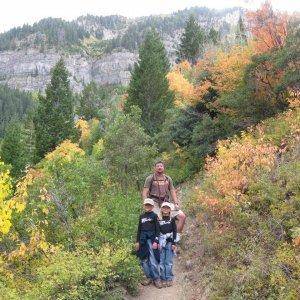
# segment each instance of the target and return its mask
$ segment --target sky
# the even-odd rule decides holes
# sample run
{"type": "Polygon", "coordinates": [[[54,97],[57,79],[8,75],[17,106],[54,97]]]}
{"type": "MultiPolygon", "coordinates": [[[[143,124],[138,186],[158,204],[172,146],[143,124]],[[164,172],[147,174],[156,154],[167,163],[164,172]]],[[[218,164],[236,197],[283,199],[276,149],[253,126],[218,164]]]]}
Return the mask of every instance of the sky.
{"type": "MultiPolygon", "coordinates": [[[[99,15],[108,15],[117,14],[130,17],[144,16],[154,14],[167,14],[179,10],[196,6],[203,6],[220,9],[228,7],[240,6],[250,9],[254,9],[258,7],[263,0],[0,0],[0,32],[8,31],[11,28],[25,24],[32,24],[46,17],[59,17],[68,20],[73,20],[79,16],[88,14],[99,15]]],[[[272,3],[275,9],[291,12],[296,11],[300,11],[300,0],[273,0],[272,3]]]]}

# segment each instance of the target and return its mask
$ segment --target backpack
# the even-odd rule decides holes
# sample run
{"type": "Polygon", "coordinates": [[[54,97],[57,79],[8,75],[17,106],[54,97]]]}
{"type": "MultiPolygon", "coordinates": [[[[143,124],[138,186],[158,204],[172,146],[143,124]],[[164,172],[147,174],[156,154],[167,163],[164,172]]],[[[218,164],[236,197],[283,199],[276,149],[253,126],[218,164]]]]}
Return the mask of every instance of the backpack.
{"type": "MultiPolygon", "coordinates": [[[[152,176],[150,183],[149,190],[149,194],[151,191],[151,190],[153,183],[155,179],[155,173],[153,173],[152,176]]],[[[169,176],[168,176],[164,174],[164,180],[165,184],[167,182],[169,183],[170,182],[170,180],[169,176]]],[[[158,184],[159,198],[160,196],[160,189],[158,184]]],[[[168,185],[168,189],[170,192],[170,184],[169,184],[168,185]]],[[[156,181],[158,181],[157,179],[156,181]]]]}

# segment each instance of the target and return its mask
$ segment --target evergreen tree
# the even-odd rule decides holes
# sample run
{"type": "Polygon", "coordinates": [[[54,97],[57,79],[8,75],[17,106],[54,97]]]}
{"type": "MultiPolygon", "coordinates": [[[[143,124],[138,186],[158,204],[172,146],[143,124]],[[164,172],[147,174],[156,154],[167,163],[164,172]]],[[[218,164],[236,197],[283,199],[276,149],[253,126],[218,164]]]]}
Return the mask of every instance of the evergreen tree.
{"type": "Polygon", "coordinates": [[[74,132],[74,107],[73,98],[68,78],[68,72],[61,58],[51,71],[52,76],[50,84],[47,85],[45,96],[39,94],[39,104],[34,119],[36,134],[36,150],[37,158],[42,158],[47,152],[52,150],[60,143],[64,140],[71,137],[74,132]]]}
{"type": "Polygon", "coordinates": [[[87,120],[94,118],[99,118],[99,108],[101,100],[99,93],[99,89],[97,85],[94,81],[93,81],[86,85],[85,86],[80,96],[78,112],[79,116],[83,117],[87,120]]]}
{"type": "Polygon", "coordinates": [[[243,20],[241,16],[240,16],[238,21],[236,33],[235,39],[238,44],[243,44],[247,43],[247,38],[245,26],[243,20]]]}
{"type": "Polygon", "coordinates": [[[17,177],[21,175],[21,173],[24,169],[26,164],[29,160],[28,154],[26,150],[26,146],[24,138],[24,128],[20,122],[11,121],[5,132],[5,135],[1,147],[1,157],[6,164],[10,164],[12,168],[11,173],[13,177],[17,177]]]}
{"type": "Polygon", "coordinates": [[[28,114],[34,109],[34,102],[30,94],[19,90],[18,89],[10,88],[6,85],[0,84],[0,138],[2,138],[7,127],[11,120],[24,120],[28,114]]]}
{"type": "Polygon", "coordinates": [[[141,111],[138,107],[133,106],[131,111],[126,115],[120,114],[115,120],[108,129],[104,138],[104,147],[103,151],[104,161],[111,177],[116,182],[121,185],[121,187],[127,190],[133,187],[135,185],[139,191],[144,178],[150,169],[153,161],[157,153],[155,147],[151,143],[151,137],[145,133],[144,129],[140,126],[141,111]]]}
{"type": "Polygon", "coordinates": [[[213,44],[216,45],[220,42],[220,35],[218,31],[217,31],[213,28],[211,28],[208,34],[208,41],[213,44]]]}
{"type": "Polygon", "coordinates": [[[197,60],[200,56],[202,51],[203,51],[203,45],[205,40],[205,36],[199,25],[198,25],[194,16],[190,15],[185,27],[184,32],[181,38],[181,43],[180,41],[179,49],[177,53],[178,57],[178,61],[188,60],[191,64],[195,64],[197,60]]]}
{"type": "Polygon", "coordinates": [[[141,46],[139,52],[139,61],[134,66],[131,79],[128,90],[128,97],[125,106],[125,112],[129,111],[131,106],[134,105],[138,106],[142,112],[141,123],[148,134],[153,135],[159,131],[165,119],[165,115],[166,109],[171,107],[173,102],[173,94],[169,89],[169,85],[166,76],[170,67],[163,44],[158,35],[153,29],[147,33],[144,43],[141,46]]]}

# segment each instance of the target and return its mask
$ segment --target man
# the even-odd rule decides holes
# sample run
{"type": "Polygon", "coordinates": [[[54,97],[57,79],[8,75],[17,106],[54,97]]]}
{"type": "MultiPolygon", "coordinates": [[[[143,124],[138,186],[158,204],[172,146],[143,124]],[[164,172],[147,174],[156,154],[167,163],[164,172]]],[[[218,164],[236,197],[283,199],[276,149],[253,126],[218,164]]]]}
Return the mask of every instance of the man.
{"type": "Polygon", "coordinates": [[[154,200],[154,207],[153,211],[160,216],[160,207],[163,202],[173,202],[173,208],[171,212],[171,217],[178,219],[177,226],[177,232],[180,233],[182,232],[185,222],[186,218],[185,214],[179,209],[179,203],[177,197],[175,187],[174,189],[172,178],[164,174],[165,167],[163,161],[157,161],[154,166],[155,172],[146,178],[144,186],[142,193],[143,200],[150,198],[154,200]]]}

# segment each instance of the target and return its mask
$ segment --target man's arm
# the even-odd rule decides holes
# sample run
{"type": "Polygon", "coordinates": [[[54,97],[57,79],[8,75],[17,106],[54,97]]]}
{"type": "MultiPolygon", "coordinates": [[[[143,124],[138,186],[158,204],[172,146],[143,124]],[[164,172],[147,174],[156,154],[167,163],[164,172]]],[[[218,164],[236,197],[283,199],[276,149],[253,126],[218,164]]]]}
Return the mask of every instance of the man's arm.
{"type": "Polygon", "coordinates": [[[173,202],[175,205],[179,205],[176,192],[176,189],[175,188],[170,191],[173,202]]]}
{"type": "Polygon", "coordinates": [[[151,183],[152,178],[151,175],[146,178],[142,192],[142,198],[143,200],[147,198],[148,198],[150,189],[151,183]]]}
{"type": "Polygon", "coordinates": [[[143,200],[147,198],[149,193],[149,188],[148,187],[144,187],[142,191],[142,198],[143,200]]]}
{"type": "Polygon", "coordinates": [[[175,187],[174,187],[172,179],[169,176],[169,184],[170,192],[172,200],[175,205],[179,205],[178,201],[175,187]]]}

